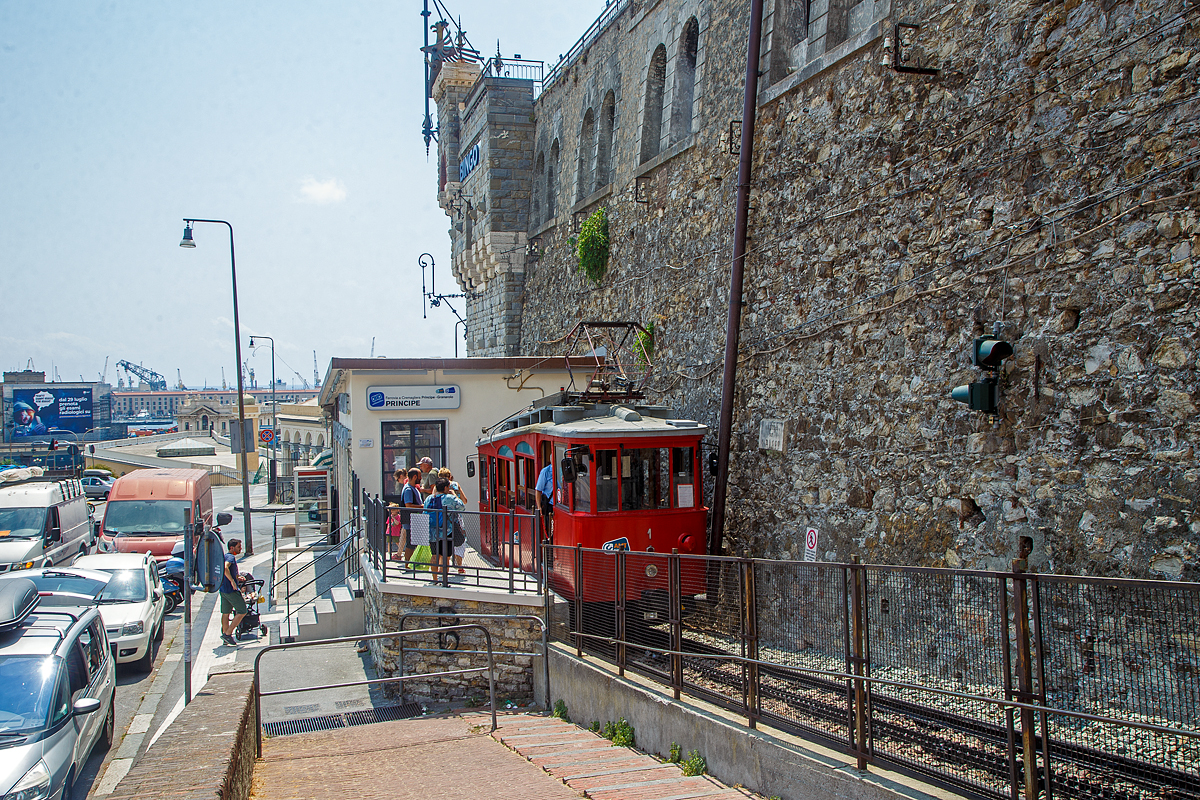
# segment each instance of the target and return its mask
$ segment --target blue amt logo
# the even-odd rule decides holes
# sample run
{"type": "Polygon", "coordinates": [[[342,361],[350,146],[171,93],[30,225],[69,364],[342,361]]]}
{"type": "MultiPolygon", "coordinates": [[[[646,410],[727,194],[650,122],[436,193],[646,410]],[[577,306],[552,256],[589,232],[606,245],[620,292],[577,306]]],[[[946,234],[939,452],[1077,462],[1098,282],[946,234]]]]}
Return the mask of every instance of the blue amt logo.
{"type": "Polygon", "coordinates": [[[385,404],[385,394],[382,392],[370,392],[368,396],[368,406],[371,408],[383,408],[385,404]]]}

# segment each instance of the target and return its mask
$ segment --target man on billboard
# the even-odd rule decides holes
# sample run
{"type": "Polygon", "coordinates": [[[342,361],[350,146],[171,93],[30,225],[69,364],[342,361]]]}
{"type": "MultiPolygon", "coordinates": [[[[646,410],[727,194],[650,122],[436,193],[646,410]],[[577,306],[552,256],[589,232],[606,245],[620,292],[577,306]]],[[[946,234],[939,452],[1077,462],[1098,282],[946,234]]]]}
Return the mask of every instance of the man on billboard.
{"type": "Polygon", "coordinates": [[[46,425],[41,420],[32,406],[22,401],[14,403],[14,436],[29,436],[46,434],[48,430],[46,425]]]}

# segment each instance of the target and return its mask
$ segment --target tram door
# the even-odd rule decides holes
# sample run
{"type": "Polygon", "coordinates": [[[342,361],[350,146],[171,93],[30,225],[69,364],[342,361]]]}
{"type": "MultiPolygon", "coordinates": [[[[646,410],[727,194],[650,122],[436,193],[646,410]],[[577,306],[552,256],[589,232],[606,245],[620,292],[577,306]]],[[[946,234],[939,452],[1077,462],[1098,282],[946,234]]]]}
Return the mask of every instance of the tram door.
{"type": "Polygon", "coordinates": [[[493,456],[489,456],[487,474],[490,487],[488,494],[488,514],[486,518],[486,534],[485,541],[489,543],[489,553],[494,559],[499,557],[499,533],[497,523],[498,501],[497,468],[497,459],[493,456]]]}

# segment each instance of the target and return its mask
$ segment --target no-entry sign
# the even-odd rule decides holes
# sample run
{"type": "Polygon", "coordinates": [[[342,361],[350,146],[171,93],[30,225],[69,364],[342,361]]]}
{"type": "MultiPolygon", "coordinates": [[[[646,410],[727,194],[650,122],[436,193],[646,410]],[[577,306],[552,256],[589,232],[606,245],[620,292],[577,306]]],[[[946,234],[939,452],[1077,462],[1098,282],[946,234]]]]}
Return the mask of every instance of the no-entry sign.
{"type": "Polygon", "coordinates": [[[814,528],[808,528],[806,535],[804,561],[809,562],[816,561],[816,553],[818,541],[818,531],[814,528]]]}

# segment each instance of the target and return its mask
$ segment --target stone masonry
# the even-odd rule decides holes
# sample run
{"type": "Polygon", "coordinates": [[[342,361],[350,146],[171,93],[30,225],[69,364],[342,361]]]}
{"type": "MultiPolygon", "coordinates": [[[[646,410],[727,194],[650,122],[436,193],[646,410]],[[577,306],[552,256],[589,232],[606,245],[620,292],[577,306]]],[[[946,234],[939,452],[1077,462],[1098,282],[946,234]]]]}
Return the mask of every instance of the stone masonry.
{"type": "MultiPolygon", "coordinates": [[[[1194,252],[1200,247],[1197,5],[1189,0],[936,1],[768,0],[764,25],[727,527],[725,549],[780,559],[800,556],[806,527],[819,529],[821,559],[1005,569],[1025,546],[1036,571],[1200,579],[1197,350],[1200,340],[1194,252]],[[1001,370],[999,416],[984,415],[950,399],[951,388],[980,378],[969,357],[973,338],[996,329],[1016,350],[1001,370]],[[758,438],[764,420],[783,426],[782,449],[758,438]]],[[[527,192],[525,223],[494,227],[512,237],[508,263],[477,283],[501,247],[472,244],[458,275],[474,298],[471,355],[559,353],[561,337],[580,319],[631,319],[657,326],[651,399],[713,426],[718,416],[738,159],[731,147],[741,115],[749,4],[724,0],[626,0],[579,56],[557,68],[527,115],[488,116],[487,147],[513,136],[533,167],[490,179],[489,207],[527,192]],[[612,249],[607,273],[597,286],[580,275],[573,247],[574,221],[602,204],[608,211],[612,249]]],[[[482,78],[470,93],[486,95],[495,79],[482,78]]]]}

